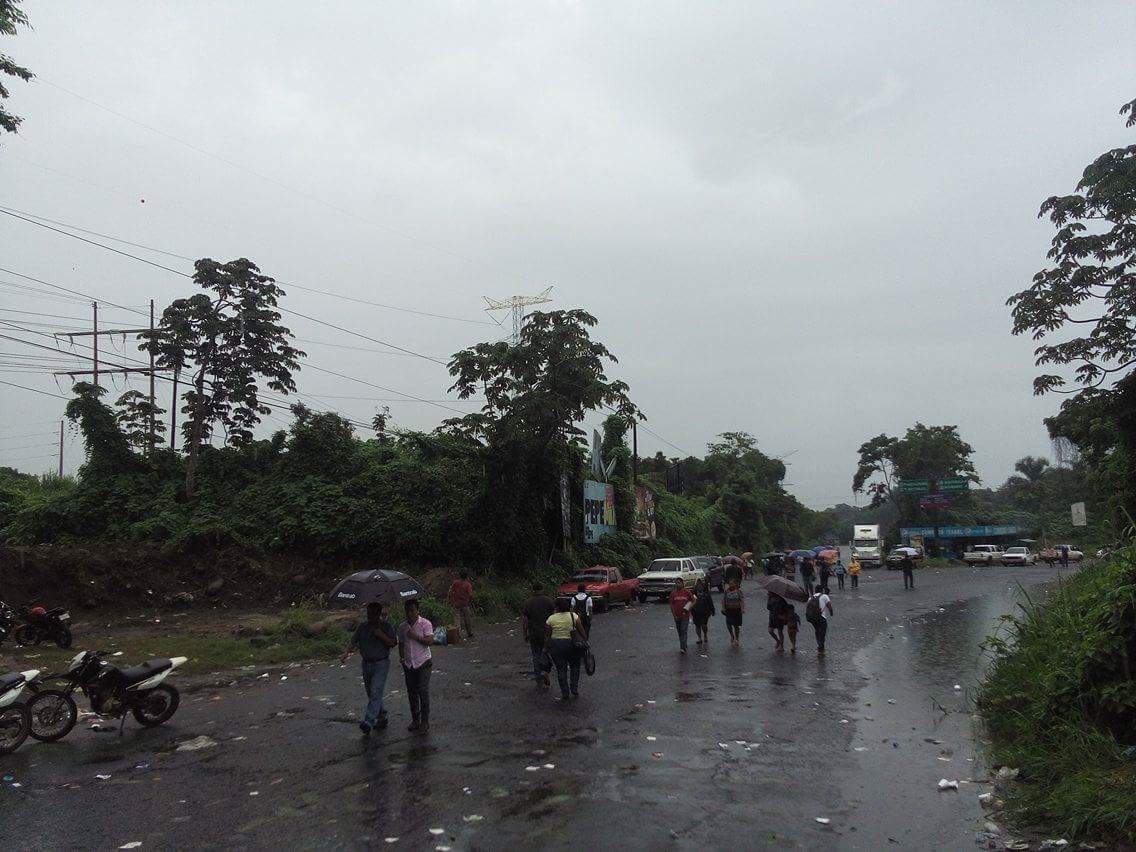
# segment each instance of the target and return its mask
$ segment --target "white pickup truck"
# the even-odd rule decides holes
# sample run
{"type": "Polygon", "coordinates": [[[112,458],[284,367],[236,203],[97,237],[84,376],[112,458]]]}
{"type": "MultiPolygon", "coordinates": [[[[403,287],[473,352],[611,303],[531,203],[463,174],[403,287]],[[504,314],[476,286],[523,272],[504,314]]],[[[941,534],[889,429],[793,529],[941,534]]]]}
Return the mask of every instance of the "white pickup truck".
{"type": "Polygon", "coordinates": [[[692,558],[667,558],[654,560],[639,577],[638,597],[641,603],[649,596],[665,598],[675,589],[675,580],[681,580],[686,588],[693,588],[697,581],[706,577],[705,571],[697,565],[692,558]]]}
{"type": "Polygon", "coordinates": [[[970,546],[963,555],[964,562],[969,565],[976,565],[980,564],[987,565],[1001,563],[1003,552],[999,545],[978,544],[970,546]]]}

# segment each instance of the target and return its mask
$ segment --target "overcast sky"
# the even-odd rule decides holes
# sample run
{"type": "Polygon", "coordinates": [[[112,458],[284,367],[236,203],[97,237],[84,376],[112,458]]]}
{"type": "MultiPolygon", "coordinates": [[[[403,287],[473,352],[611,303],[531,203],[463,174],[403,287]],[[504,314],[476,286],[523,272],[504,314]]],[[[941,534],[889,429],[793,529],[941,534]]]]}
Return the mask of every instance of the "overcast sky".
{"type": "MultiPolygon", "coordinates": [[[[283,306],[432,357],[505,333],[485,315],[482,297],[535,293],[552,284],[553,308],[586,308],[601,321],[595,333],[621,359],[610,375],[626,380],[656,436],[640,431],[640,453],[699,453],[722,430],[749,430],[771,456],[789,454],[789,489],[813,508],[853,500],[850,483],[860,442],[880,432],[901,434],[911,423],[958,424],[985,482],[999,484],[1021,455],[1050,453],[1042,421],[1060,400],[1032,397],[1032,341],[1011,337],[1005,299],[1042,267],[1052,229],[1035,216],[1044,197],[1071,191],[1084,165],[1104,150],[1133,141],[1116,109],[1136,95],[1136,7],[1131,3],[385,3],[37,3],[24,4],[34,27],[0,47],[40,76],[32,85],[12,81],[8,108],[25,119],[20,134],[0,141],[0,204],[187,256],[249,257],[279,280],[467,321],[379,309],[291,288],[283,306]]],[[[358,377],[398,394],[305,368],[297,383],[309,401],[365,421],[384,403],[399,427],[430,429],[452,412],[399,395],[444,401],[449,381],[444,367],[421,357],[332,348],[325,343],[383,349],[364,339],[288,315],[311,364],[358,377]]],[[[193,289],[186,279],[1,215],[0,266],[125,306],[163,305],[193,289]]],[[[34,472],[48,469],[62,400],[0,385],[0,461],[34,472]]],[[[0,317],[39,331],[88,324],[89,306],[0,285],[0,317]]],[[[56,393],[53,378],[4,366],[0,379],[56,393]]],[[[102,325],[135,326],[142,318],[102,304],[102,325]]],[[[67,469],[82,464],[81,442],[68,432],[67,469]]],[[[119,246],[174,268],[190,270],[187,261],[119,246]]],[[[3,353],[34,351],[3,340],[3,353]]],[[[3,272],[0,281],[42,286],[3,272]]]]}

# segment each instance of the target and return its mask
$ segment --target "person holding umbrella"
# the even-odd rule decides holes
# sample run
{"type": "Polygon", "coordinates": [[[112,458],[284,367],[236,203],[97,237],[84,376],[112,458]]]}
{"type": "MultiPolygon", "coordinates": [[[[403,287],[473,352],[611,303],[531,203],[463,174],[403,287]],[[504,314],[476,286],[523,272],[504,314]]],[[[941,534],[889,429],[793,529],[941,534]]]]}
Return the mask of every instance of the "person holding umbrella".
{"type": "Polygon", "coordinates": [[[359,726],[364,735],[369,735],[374,728],[386,728],[389,719],[383,707],[383,695],[389,671],[389,650],[398,644],[393,626],[388,621],[382,604],[377,602],[367,604],[365,621],[356,628],[342,657],[344,664],[354,650],[358,650],[362,658],[362,677],[368,700],[364,713],[364,717],[359,726]]]}
{"type": "Polygon", "coordinates": [[[914,589],[913,575],[914,561],[910,550],[906,550],[903,554],[901,565],[905,590],[910,589],[914,589]]]}

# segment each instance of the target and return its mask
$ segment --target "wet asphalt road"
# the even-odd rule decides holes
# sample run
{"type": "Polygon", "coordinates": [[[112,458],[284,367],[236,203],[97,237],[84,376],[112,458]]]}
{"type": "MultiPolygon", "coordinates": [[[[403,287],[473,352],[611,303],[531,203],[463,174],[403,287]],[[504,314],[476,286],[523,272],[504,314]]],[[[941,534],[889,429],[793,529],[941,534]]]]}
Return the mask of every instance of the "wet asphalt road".
{"type": "Polygon", "coordinates": [[[147,731],[128,720],[125,736],[91,732],[82,724],[60,744],[29,744],[1,760],[0,829],[3,849],[114,849],[139,841],[142,848],[370,848],[440,848],[706,848],[969,849],[982,816],[975,797],[987,772],[974,744],[971,692],[981,666],[978,643],[1014,605],[1017,583],[1032,587],[1058,575],[1048,567],[972,569],[959,567],[916,574],[917,590],[904,592],[899,573],[870,571],[857,591],[835,592],[827,656],[818,660],[810,626],[803,623],[798,654],[775,653],[765,630],[764,593],[747,581],[748,614],[741,649],[729,649],[722,616],[712,619],[710,652],[681,656],[667,606],[650,604],[597,616],[592,637],[599,667],[576,702],[560,703],[528,681],[529,652],[512,624],[485,628],[474,643],[435,649],[432,732],[422,738],[405,732],[408,715],[400,677],[387,681],[393,725],[365,740],[356,727],[363,701],[356,664],[314,663],[213,685],[185,681],[182,707],[168,726],[147,731]],[[177,744],[205,734],[218,744],[195,751],[175,751],[177,744]],[[940,793],[934,785],[941,777],[963,781],[960,793],[940,793]]]}

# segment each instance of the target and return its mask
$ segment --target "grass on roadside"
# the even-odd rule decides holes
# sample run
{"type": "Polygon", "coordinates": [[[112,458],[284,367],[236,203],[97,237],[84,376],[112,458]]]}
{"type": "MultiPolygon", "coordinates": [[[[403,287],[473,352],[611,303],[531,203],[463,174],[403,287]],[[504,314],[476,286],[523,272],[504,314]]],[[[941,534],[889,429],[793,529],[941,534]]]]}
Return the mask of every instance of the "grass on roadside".
{"type": "Polygon", "coordinates": [[[1092,838],[1136,842],[1136,706],[1136,553],[1131,545],[1109,561],[1095,564],[1060,582],[1055,592],[1041,603],[1028,602],[1023,617],[1007,618],[1007,634],[987,640],[995,660],[977,701],[992,739],[992,757],[996,764],[1020,768],[1019,782],[1007,790],[1007,804],[1015,820],[1072,838],[1092,838]]]}

